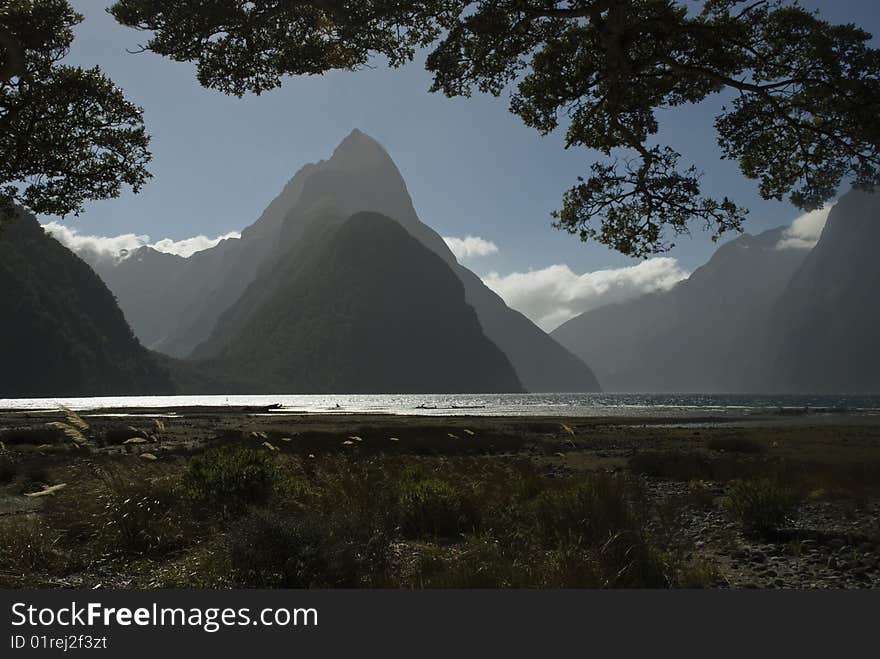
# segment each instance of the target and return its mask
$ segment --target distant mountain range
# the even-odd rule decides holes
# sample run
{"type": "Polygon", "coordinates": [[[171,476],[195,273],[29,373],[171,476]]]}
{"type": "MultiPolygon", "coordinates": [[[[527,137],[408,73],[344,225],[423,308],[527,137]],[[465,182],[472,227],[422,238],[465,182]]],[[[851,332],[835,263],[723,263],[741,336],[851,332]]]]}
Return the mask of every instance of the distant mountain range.
{"type": "Polygon", "coordinates": [[[713,392],[880,393],[880,308],[876,286],[880,281],[880,262],[875,253],[880,235],[880,195],[851,190],[833,208],[815,249],[784,248],[784,226],[755,236],[745,235],[720,247],[708,263],[672,289],[593,310],[572,319],[551,333],[553,337],[592,366],[605,390],[627,392],[713,392]]]}
{"type": "Polygon", "coordinates": [[[174,393],[300,393],[587,392],[600,390],[631,392],[880,393],[879,306],[880,260],[874,255],[880,234],[880,195],[851,190],[834,206],[815,248],[790,242],[786,227],[738,238],[720,247],[706,264],[671,289],[593,310],[570,320],[548,336],[523,315],[511,309],[472,272],[458,263],[440,236],[420,221],[399,171],[382,146],[356,130],[341,143],[329,160],[304,166],[239,239],[229,239],[186,258],[144,247],[119,260],[95,259],[93,271],[23,212],[0,226],[0,303],[5,312],[0,328],[0,397],[174,393]]]}
{"type": "MultiPolygon", "coordinates": [[[[387,391],[388,382],[408,382],[395,356],[396,347],[337,316],[349,282],[327,267],[306,267],[318,249],[343,250],[343,246],[328,247],[327,241],[343,240],[351,232],[333,232],[330,228],[355,216],[378,228],[375,237],[362,233],[362,249],[376,260],[372,262],[379,276],[383,258],[393,258],[409,264],[409,270],[397,270],[399,276],[423,283],[424,300],[443,299],[446,313],[464,323],[459,329],[443,323],[449,337],[461,337],[461,354],[473,354],[480,342],[474,334],[465,307],[470,307],[485,338],[502,353],[515,375],[496,363],[484,377],[462,369],[455,384],[438,371],[421,385],[406,384],[424,391],[501,391],[576,392],[597,391],[600,387],[590,368],[518,312],[511,309],[472,272],[459,264],[440,236],[419,220],[401,174],[385,150],[373,139],[356,130],[341,143],[329,160],[303,166],[253,225],[243,231],[240,240],[229,240],[186,258],[162,253],[145,246],[119,262],[94,264],[113,292],[137,336],[148,346],[177,359],[195,359],[211,370],[213,386],[219,386],[223,361],[236,362],[235,379],[250,371],[261,375],[255,382],[241,383],[250,391],[266,382],[274,391],[301,391],[312,386],[343,393],[349,390],[329,371],[341,365],[326,363],[328,373],[304,372],[305,362],[291,356],[283,368],[277,361],[279,349],[252,352],[253,361],[245,368],[244,347],[251,341],[276,341],[276,345],[299,351],[327,351],[345,341],[383,356],[385,367],[396,372],[373,372],[373,386],[358,381],[358,391],[387,391]],[[395,243],[395,252],[384,253],[374,243],[390,233],[362,212],[377,213],[394,221],[416,240],[395,243]],[[435,271],[438,262],[458,281],[464,296],[459,305],[448,286],[442,294],[433,292],[428,283],[446,280],[435,271]],[[286,296],[292,291],[303,293],[300,278],[308,275],[325,296],[321,301],[310,296],[306,307],[286,296]],[[305,326],[323,327],[328,334],[320,339],[305,326]],[[279,324],[268,328],[264,321],[271,316],[279,324]],[[346,328],[344,335],[328,335],[346,328]]],[[[440,317],[421,304],[422,327],[409,326],[414,336],[429,337],[440,317]]],[[[416,298],[401,299],[397,310],[376,297],[371,302],[398,321],[416,298]]],[[[419,349],[440,354],[447,350],[438,334],[430,342],[425,339],[419,349]]],[[[488,352],[481,352],[482,363],[494,363],[488,352]]],[[[370,278],[369,264],[364,261],[361,276],[370,278]]]]}
{"type": "Polygon", "coordinates": [[[136,339],[108,288],[85,262],[46,233],[33,215],[19,211],[11,220],[0,222],[0,307],[3,311],[0,328],[0,397],[29,397],[146,394],[169,393],[174,389],[169,374],[136,339]]]}

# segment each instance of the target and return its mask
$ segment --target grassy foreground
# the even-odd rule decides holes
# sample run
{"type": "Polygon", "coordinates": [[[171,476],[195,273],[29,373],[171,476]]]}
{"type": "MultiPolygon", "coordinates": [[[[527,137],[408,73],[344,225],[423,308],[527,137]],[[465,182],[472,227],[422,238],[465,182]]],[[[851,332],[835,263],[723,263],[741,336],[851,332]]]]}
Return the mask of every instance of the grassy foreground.
{"type": "Polygon", "coordinates": [[[258,415],[239,410],[192,410],[170,418],[78,416],[72,413],[6,413],[0,421],[0,587],[221,588],[243,587],[542,588],[792,587],[797,588],[880,587],[880,423],[869,418],[772,419],[719,423],[602,419],[258,415]]]}

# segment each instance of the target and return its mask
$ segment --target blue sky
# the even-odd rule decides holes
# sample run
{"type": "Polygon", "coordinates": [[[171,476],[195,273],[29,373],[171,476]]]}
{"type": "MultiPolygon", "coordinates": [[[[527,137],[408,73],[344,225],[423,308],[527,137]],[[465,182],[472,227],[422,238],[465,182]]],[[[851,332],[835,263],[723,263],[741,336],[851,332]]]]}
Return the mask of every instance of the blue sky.
{"type": "MultiPolygon", "coordinates": [[[[468,264],[481,275],[493,271],[503,274],[564,264],[577,273],[637,264],[600,245],[583,243],[550,227],[549,212],[558,206],[563,192],[588,168],[596,154],[584,149],[562,150],[562,131],[544,138],[507,111],[509,96],[451,99],[427,92],[431,79],[419,60],[403,69],[378,68],[354,73],[336,71],[323,76],[288,79],[282,89],[239,99],[201,88],[194,79],[192,64],[172,62],[151,53],[129,54],[147,35],[116,24],[104,11],[105,0],[71,0],[84,16],[69,61],[84,66],[99,64],[132,100],[143,107],[152,142],[154,178],[139,196],[126,192],[118,199],[91,203],[80,217],[65,220],[83,234],[108,235],[131,233],[178,240],[202,233],[213,237],[248,226],[302,164],[328,157],[337,143],[356,126],[376,138],[385,146],[403,173],[421,218],[445,236],[478,235],[498,245],[498,252],[468,264]]],[[[720,161],[711,121],[721,102],[716,100],[697,106],[663,113],[661,138],[705,171],[704,192],[730,196],[753,211],[746,229],[755,232],[792,221],[800,212],[788,204],[761,201],[755,183],[742,177],[734,163],[720,161]]],[[[880,13],[875,2],[861,0],[807,0],[801,3],[835,22],[853,22],[876,34],[880,33],[880,13]]],[[[703,263],[715,248],[707,234],[697,229],[692,238],[682,237],[670,255],[687,271],[703,263]]]]}

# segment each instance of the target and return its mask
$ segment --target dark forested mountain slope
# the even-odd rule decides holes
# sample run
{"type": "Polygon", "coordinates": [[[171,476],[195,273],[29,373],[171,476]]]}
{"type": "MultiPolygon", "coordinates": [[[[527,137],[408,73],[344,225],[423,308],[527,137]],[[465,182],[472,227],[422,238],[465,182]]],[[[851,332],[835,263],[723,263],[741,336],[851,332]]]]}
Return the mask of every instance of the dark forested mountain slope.
{"type": "Polygon", "coordinates": [[[111,292],[86,263],[46,233],[32,215],[21,213],[0,225],[0,306],[3,310],[0,323],[0,397],[22,397],[106,395],[172,393],[172,385],[167,373],[133,335],[111,292]]]}
{"type": "Polygon", "coordinates": [[[211,339],[195,353],[211,356],[202,364],[206,370],[226,371],[255,384],[256,391],[334,393],[517,392],[523,389],[507,357],[483,333],[474,310],[466,303],[464,288],[447,263],[417,241],[395,221],[376,213],[359,213],[344,221],[337,215],[326,215],[301,238],[299,250],[261,275],[219,323],[211,339]]]}

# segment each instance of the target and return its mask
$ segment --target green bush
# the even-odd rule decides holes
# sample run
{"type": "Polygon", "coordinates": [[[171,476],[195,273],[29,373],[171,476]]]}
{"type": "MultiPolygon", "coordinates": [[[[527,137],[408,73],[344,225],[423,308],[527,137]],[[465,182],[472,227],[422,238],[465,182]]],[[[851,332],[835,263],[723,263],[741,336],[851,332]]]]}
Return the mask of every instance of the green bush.
{"type": "Polygon", "coordinates": [[[661,587],[669,585],[663,557],[650,543],[641,519],[636,514],[628,498],[626,481],[622,478],[598,474],[567,489],[544,492],[535,502],[536,526],[545,545],[560,552],[557,571],[574,575],[576,584],[596,578],[600,587],[661,587]],[[593,565],[589,570],[571,571],[571,557],[585,551],[592,559],[593,565]]]}
{"type": "Polygon", "coordinates": [[[229,535],[229,556],[236,583],[242,587],[255,588],[301,588],[313,585],[314,576],[325,572],[325,557],[322,551],[320,528],[308,520],[299,520],[267,511],[255,509],[250,511],[236,522],[229,535]]]}
{"type": "Polygon", "coordinates": [[[631,506],[627,501],[625,484],[622,479],[601,475],[597,475],[566,489],[545,491],[535,499],[535,509],[537,523],[545,542],[551,546],[557,546],[575,536],[588,545],[603,542],[621,529],[628,529],[636,525],[631,506]]]}
{"type": "Polygon", "coordinates": [[[401,530],[406,537],[416,538],[421,537],[450,538],[459,535],[473,526],[472,516],[468,514],[464,500],[456,489],[446,481],[435,479],[425,479],[415,481],[403,480],[400,484],[398,502],[401,530]]]}
{"type": "Polygon", "coordinates": [[[297,515],[279,514],[262,509],[253,509],[237,521],[229,535],[229,557],[235,583],[241,587],[260,588],[358,587],[381,584],[388,553],[388,539],[382,532],[371,529],[369,525],[344,514],[323,515],[316,512],[307,512],[297,515]]]}
{"type": "Polygon", "coordinates": [[[796,500],[791,490],[780,485],[774,480],[764,478],[755,480],[739,481],[734,484],[725,503],[727,509],[749,532],[769,533],[787,522],[795,508],[796,500]]]}
{"type": "Polygon", "coordinates": [[[239,446],[227,446],[211,449],[192,459],[182,479],[182,491],[189,501],[197,507],[206,511],[222,515],[239,514],[249,506],[266,503],[274,491],[279,481],[278,473],[269,453],[239,446]]]}

